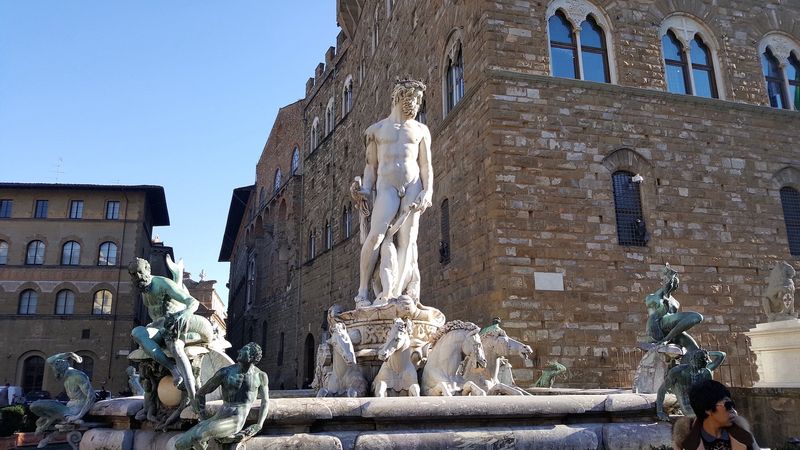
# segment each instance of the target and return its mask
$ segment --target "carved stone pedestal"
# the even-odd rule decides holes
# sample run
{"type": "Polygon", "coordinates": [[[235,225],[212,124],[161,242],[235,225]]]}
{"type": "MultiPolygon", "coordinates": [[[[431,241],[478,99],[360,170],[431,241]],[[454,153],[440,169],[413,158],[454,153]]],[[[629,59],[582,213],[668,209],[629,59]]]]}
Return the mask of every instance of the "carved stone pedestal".
{"type": "Polygon", "coordinates": [[[638,345],[647,352],[640,362],[635,373],[633,391],[635,393],[657,393],[666,376],[667,371],[673,366],[668,362],[683,355],[680,347],[670,344],[665,344],[659,345],[642,343],[638,345]]]}
{"type": "Polygon", "coordinates": [[[757,356],[758,373],[760,380],[755,383],[754,387],[800,387],[800,319],[788,320],[758,324],[748,332],[744,333],[751,339],[751,349],[757,356]]]}

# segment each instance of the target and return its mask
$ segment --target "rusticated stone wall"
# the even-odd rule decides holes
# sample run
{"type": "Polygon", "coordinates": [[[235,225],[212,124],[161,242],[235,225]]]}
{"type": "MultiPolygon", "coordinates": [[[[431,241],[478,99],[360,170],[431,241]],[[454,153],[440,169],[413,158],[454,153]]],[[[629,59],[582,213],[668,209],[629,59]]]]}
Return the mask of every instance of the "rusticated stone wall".
{"type": "MultiPolygon", "coordinates": [[[[717,376],[730,384],[750,385],[755,371],[742,332],[765,318],[759,305],[769,270],[780,259],[799,266],[789,252],[778,189],[800,179],[798,158],[800,113],[769,108],[756,44],[768,32],[778,31],[800,43],[800,7],[782,2],[633,0],[596,2],[609,25],[617,83],[604,84],[551,77],[546,25],[548,1],[396,2],[391,12],[384,1],[367,1],[359,15],[352,15],[359,2],[341,2],[339,13],[361,18],[341,36],[306,85],[301,208],[298,217],[300,239],[299,304],[295,346],[302,346],[309,334],[319,343],[321,315],[334,301],[350,307],[357,288],[358,237],[344,237],[341,212],[349,203],[347,189],[352,178],[364,171],[363,129],[388,114],[393,77],[409,75],[427,82],[426,117],[433,136],[434,206],[423,215],[419,240],[423,303],[440,308],[447,316],[487,324],[497,315],[509,333],[530,343],[537,353],[533,363],[512,359],[518,382],[532,383],[548,360],[557,359],[570,369],[560,384],[583,387],[630,386],[646,317],[643,296],[659,287],[659,270],[667,261],[679,271],[682,283],[676,297],[685,309],[703,313],[707,320],[694,330],[702,344],[726,350],[730,357],[717,376]],[[685,13],[706,25],[716,42],[721,100],[665,93],[659,26],[672,13],[685,13]],[[618,245],[611,175],[619,168],[641,174],[642,213],[651,238],[645,248],[618,245]],[[442,94],[448,48],[461,41],[465,71],[465,96],[452,111],[444,115],[442,94]],[[450,204],[450,262],[440,262],[442,200],[450,204]],[[342,116],[341,93],[348,74],[354,78],[354,110],[342,116]],[[563,290],[544,290],[533,281],[538,272],[563,280],[563,290]],[[325,107],[334,98],[335,128],[325,133],[325,107]],[[310,148],[311,124],[319,117],[320,146],[310,148]],[[325,249],[325,221],[333,223],[333,248],[325,249]],[[316,238],[316,256],[310,257],[308,247],[312,229],[316,238]]],[[[308,357],[298,354],[300,368],[308,357]]]]}

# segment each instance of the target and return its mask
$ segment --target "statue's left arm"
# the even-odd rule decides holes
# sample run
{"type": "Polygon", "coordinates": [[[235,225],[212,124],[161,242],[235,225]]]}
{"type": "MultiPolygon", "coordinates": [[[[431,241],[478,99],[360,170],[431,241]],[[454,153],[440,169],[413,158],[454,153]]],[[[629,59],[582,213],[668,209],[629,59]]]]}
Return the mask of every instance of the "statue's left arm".
{"type": "Polygon", "coordinates": [[[418,161],[420,172],[420,177],[423,189],[416,200],[417,208],[422,212],[432,205],[433,185],[433,177],[434,179],[432,164],[431,137],[429,129],[424,125],[420,124],[421,131],[423,135],[419,145],[419,152],[418,161]]]}

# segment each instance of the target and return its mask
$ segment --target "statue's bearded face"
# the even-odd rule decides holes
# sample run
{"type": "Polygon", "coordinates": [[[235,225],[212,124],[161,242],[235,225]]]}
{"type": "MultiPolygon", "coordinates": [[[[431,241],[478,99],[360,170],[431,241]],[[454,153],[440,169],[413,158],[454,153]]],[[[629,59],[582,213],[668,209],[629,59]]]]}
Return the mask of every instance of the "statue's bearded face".
{"type": "Polygon", "coordinates": [[[141,289],[143,289],[149,285],[152,279],[151,271],[149,265],[146,261],[142,260],[138,260],[136,264],[132,264],[129,268],[129,273],[133,282],[141,289]]]}

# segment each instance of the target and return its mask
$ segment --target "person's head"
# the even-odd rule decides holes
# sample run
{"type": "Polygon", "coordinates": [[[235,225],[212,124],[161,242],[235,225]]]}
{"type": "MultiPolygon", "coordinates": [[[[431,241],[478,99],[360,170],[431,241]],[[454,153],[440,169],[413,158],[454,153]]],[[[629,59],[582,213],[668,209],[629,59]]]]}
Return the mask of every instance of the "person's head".
{"type": "Polygon", "coordinates": [[[709,420],[715,421],[720,427],[727,427],[731,425],[733,420],[736,416],[736,411],[732,400],[730,391],[721,383],[714,380],[703,380],[691,386],[689,393],[690,404],[698,419],[702,421],[709,420]]]}
{"type": "Polygon", "coordinates": [[[262,356],[262,351],[260,346],[254,342],[250,342],[241,348],[238,354],[237,361],[245,363],[257,364],[261,360],[262,356]]]}
{"type": "Polygon", "coordinates": [[[422,103],[422,100],[426,85],[420,81],[410,79],[396,80],[392,93],[392,106],[400,105],[402,112],[406,119],[413,119],[417,114],[422,103]]]}
{"type": "Polygon", "coordinates": [[[145,288],[150,282],[152,280],[151,269],[149,262],[141,258],[137,258],[131,262],[128,267],[128,271],[131,277],[132,281],[134,281],[139,288],[145,288]]]}

